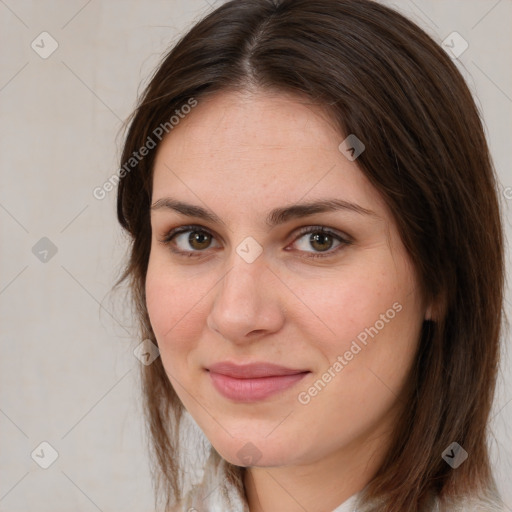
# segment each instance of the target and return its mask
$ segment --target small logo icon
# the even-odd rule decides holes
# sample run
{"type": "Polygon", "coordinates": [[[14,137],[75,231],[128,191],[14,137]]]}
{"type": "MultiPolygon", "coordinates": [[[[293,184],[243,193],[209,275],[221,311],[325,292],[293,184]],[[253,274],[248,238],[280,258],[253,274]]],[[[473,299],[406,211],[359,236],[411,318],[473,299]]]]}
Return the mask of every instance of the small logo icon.
{"type": "Polygon", "coordinates": [[[356,160],[365,150],[365,146],[361,140],[354,134],[350,134],[338,147],[339,151],[343,153],[346,158],[350,161],[356,160]]]}
{"type": "Polygon", "coordinates": [[[41,262],[46,263],[56,254],[58,250],[51,240],[46,237],[42,237],[32,248],[32,252],[41,262]]]}
{"type": "Polygon", "coordinates": [[[35,448],[31,454],[31,458],[43,469],[47,469],[56,461],[59,456],[58,452],[47,441],[43,441],[35,448]]]}
{"type": "Polygon", "coordinates": [[[31,42],[31,47],[42,59],[46,59],[52,55],[57,49],[59,45],[57,41],[47,32],[43,31],[31,42]]]}
{"type": "Polygon", "coordinates": [[[458,468],[468,457],[468,453],[455,441],[448,446],[442,454],[442,458],[454,469],[458,468]]]}
{"type": "Polygon", "coordinates": [[[469,47],[468,43],[458,32],[454,31],[446,37],[446,39],[442,41],[442,46],[448,54],[452,59],[457,59],[469,47]]]}
{"type": "Polygon", "coordinates": [[[262,452],[252,443],[248,442],[237,452],[237,456],[243,466],[251,466],[255,464],[260,460],[262,456],[262,452]]]}
{"type": "Polygon", "coordinates": [[[255,239],[251,237],[247,237],[238,245],[236,250],[237,254],[243,258],[247,263],[251,263],[255,261],[263,251],[262,247],[255,239]]]}
{"type": "Polygon", "coordinates": [[[140,362],[146,366],[150,365],[160,354],[159,349],[150,339],[145,339],[135,348],[133,352],[135,356],[140,362]]]}

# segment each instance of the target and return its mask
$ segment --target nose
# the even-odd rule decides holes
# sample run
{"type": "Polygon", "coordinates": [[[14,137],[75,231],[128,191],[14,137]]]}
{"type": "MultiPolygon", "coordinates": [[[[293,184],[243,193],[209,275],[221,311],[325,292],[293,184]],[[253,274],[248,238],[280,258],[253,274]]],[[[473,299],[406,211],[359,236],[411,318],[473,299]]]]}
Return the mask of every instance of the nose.
{"type": "Polygon", "coordinates": [[[231,267],[212,292],[214,296],[212,306],[207,319],[208,327],[233,343],[240,344],[245,344],[281,329],[284,321],[284,309],[280,304],[279,290],[284,289],[283,285],[279,286],[279,279],[267,266],[262,256],[251,263],[246,262],[236,256],[231,267]]]}

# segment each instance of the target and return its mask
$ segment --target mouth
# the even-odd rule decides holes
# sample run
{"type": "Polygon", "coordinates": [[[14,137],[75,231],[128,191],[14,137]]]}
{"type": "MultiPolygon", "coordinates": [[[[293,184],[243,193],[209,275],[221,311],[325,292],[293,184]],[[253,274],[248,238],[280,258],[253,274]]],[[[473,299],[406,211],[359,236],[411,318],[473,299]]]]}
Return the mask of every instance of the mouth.
{"type": "Polygon", "coordinates": [[[262,400],[291,388],[311,372],[309,370],[289,368],[269,363],[254,363],[243,365],[238,365],[228,362],[222,362],[210,366],[207,370],[215,389],[224,397],[237,402],[253,402],[262,400]]]}

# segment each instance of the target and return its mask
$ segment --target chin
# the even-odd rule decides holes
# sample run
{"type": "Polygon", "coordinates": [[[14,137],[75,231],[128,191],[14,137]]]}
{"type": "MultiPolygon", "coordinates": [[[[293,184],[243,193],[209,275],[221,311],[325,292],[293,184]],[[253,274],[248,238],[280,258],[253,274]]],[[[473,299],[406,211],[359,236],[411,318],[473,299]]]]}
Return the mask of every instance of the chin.
{"type": "Polygon", "coordinates": [[[248,439],[243,440],[232,438],[227,438],[220,442],[213,442],[212,445],[222,458],[231,464],[238,466],[247,467],[251,466],[258,467],[268,467],[283,466],[292,463],[297,455],[292,446],[279,446],[279,444],[266,439],[258,437],[252,441],[248,439]]]}

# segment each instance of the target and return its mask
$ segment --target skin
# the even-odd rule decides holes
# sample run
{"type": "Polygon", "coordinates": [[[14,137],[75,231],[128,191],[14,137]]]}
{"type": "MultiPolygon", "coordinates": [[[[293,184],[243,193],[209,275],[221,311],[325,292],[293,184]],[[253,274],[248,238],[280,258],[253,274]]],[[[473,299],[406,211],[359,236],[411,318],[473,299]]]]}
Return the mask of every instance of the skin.
{"type": "Polygon", "coordinates": [[[178,396],[220,455],[233,464],[245,466],[238,452],[252,442],[255,462],[245,473],[246,494],[251,512],[331,511],[370,481],[382,462],[402,402],[399,398],[416,352],[422,321],[430,316],[430,307],[422,298],[412,264],[399,237],[393,218],[377,190],[369,183],[354,161],[349,161],[337,148],[343,139],[322,110],[294,96],[255,90],[248,92],[223,91],[201,101],[160,144],[155,160],[152,204],[167,196],[212,210],[225,224],[183,215],[165,207],[151,210],[152,243],[146,283],[147,307],[164,366],[178,396]],[[241,363],[265,361],[312,372],[291,388],[258,402],[244,403],[229,400],[216,392],[205,366],[225,360],[241,363]],[[335,196],[375,212],[368,216],[347,210],[319,213],[269,228],[264,221],[270,209],[335,196]],[[397,303],[402,307],[356,355],[305,405],[298,400],[299,393],[306,392],[350,347],[353,340],[397,303]],[[190,231],[174,238],[174,245],[160,242],[173,227],[195,224],[211,235],[210,241],[189,244],[190,231]],[[315,244],[308,234],[298,234],[300,227],[325,226],[353,243],[343,245],[334,237],[315,244]],[[264,251],[249,264],[235,250],[250,235],[264,251]],[[171,247],[200,256],[189,258],[172,253],[171,247]],[[310,254],[328,254],[322,258],[310,258],[310,254]]]}

